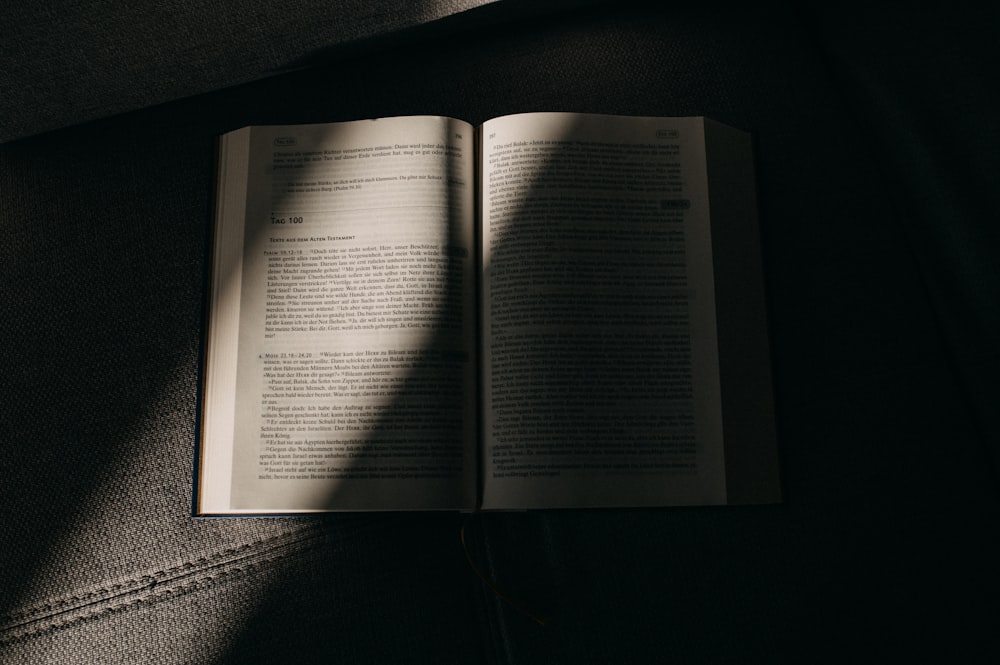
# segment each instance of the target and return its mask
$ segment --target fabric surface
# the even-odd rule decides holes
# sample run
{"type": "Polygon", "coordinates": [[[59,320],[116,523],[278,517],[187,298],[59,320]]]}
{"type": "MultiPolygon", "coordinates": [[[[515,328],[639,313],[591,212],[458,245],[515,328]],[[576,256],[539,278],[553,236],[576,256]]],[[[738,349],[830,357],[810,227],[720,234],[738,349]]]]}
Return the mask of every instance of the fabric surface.
{"type": "Polygon", "coordinates": [[[412,38],[423,27],[446,31],[469,22],[498,22],[514,16],[542,13],[565,6],[586,4],[577,0],[505,0],[501,4],[493,0],[294,0],[277,3],[260,0],[172,0],[153,4],[106,0],[60,0],[44,3],[5,3],[0,12],[0,91],[0,142],[243,83],[302,67],[329,52],[370,49],[372,40],[412,38]]]}
{"type": "Polygon", "coordinates": [[[996,407],[1000,402],[1000,385],[995,376],[1000,363],[1000,346],[997,342],[1000,325],[1000,263],[995,252],[1000,245],[1000,232],[995,221],[1000,218],[1000,158],[1000,125],[994,119],[1000,104],[1000,88],[993,83],[1000,60],[994,34],[1000,26],[1000,9],[988,7],[972,14],[951,11],[935,18],[867,8],[864,22],[850,21],[845,12],[818,11],[824,48],[860,122],[872,137],[892,191],[888,192],[905,216],[899,227],[915,258],[939,329],[980,433],[990,449],[994,467],[1000,471],[1000,421],[996,407]],[[890,39],[884,33],[891,24],[905,37],[890,39]]]}
{"type": "MultiPolygon", "coordinates": [[[[1000,655],[996,527],[1000,524],[994,418],[988,408],[996,376],[996,200],[996,92],[980,89],[979,53],[967,61],[961,34],[986,36],[991,23],[953,16],[955,36],[919,69],[907,67],[920,30],[889,31],[889,16],[866,15],[863,30],[838,15],[721,7],[652,9],[618,4],[492,27],[485,26],[330,61],[254,83],[0,145],[0,470],[0,662],[73,663],[417,662],[422,663],[798,662],[829,658],[988,662],[1000,655]],[[475,122],[506,113],[538,110],[657,115],[703,115],[754,132],[785,503],[767,507],[538,512],[479,515],[467,524],[469,553],[501,586],[550,619],[544,628],[493,595],[470,570],[458,537],[463,518],[447,514],[356,514],[294,519],[192,519],[189,514],[215,138],[246,124],[331,121],[404,114],[447,114],[475,122]],[[925,77],[946,78],[966,92],[962,98],[929,84],[925,77]]],[[[913,25],[930,31],[936,17],[913,15],[913,25]]]]}

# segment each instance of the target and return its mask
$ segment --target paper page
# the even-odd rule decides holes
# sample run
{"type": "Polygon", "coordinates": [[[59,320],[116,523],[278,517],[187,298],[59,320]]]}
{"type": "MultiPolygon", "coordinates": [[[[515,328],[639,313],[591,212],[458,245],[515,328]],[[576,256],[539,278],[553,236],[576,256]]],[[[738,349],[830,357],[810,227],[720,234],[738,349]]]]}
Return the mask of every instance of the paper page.
{"type": "MultiPolygon", "coordinates": [[[[212,313],[227,311],[238,333],[215,343],[216,357],[233,356],[222,368],[213,364],[211,343],[206,374],[232,386],[236,400],[205,429],[217,437],[204,443],[214,466],[203,472],[202,512],[291,512],[333,510],[469,509],[475,504],[475,295],[473,131],[469,124],[445,118],[414,117],[319,125],[250,128],[245,223],[241,238],[221,237],[221,242],[242,241],[239,258],[215,269],[240,302],[213,303],[212,313]]],[[[206,395],[206,414],[226,400],[224,391],[206,395]]]]}
{"type": "Polygon", "coordinates": [[[487,122],[482,129],[483,303],[483,507],[491,509],[702,504],[725,504],[726,494],[703,120],[665,119],[542,113],[504,117],[487,122]]]}

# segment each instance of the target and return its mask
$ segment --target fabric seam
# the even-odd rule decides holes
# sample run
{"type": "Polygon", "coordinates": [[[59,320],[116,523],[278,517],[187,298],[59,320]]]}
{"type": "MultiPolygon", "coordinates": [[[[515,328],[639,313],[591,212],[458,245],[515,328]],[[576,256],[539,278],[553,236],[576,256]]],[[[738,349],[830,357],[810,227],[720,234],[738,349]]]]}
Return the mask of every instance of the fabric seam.
{"type": "Polygon", "coordinates": [[[314,527],[311,533],[284,534],[262,539],[236,547],[229,548],[151,573],[133,577],[121,583],[105,586],[83,594],[73,595],[0,618],[0,646],[125,610],[138,605],[154,602],[210,586],[219,580],[255,570],[264,564],[280,560],[294,553],[308,549],[322,537],[314,527]],[[217,570],[228,564],[236,564],[230,568],[217,570]],[[137,597],[114,603],[130,595],[137,597]],[[60,619],[58,615],[69,615],[60,619]]]}

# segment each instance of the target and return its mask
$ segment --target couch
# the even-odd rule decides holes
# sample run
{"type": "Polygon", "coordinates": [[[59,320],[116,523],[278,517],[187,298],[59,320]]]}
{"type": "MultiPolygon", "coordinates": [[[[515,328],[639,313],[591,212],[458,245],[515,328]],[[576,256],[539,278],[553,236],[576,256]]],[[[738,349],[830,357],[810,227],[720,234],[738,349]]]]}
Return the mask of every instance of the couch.
{"type": "Polygon", "coordinates": [[[549,663],[894,661],[995,662],[1000,655],[1000,409],[1000,236],[1000,91],[995,82],[997,10],[892,12],[857,6],[568,2],[292,2],[175,0],[146,10],[117,0],[60,2],[0,9],[0,470],[0,662],[21,663],[549,663]],[[753,133],[784,502],[771,506],[555,511],[478,515],[386,513],[297,518],[195,519],[190,510],[216,136],[248,124],[315,122],[410,114],[448,114],[477,123],[497,115],[537,109],[647,115],[705,115],[753,133]],[[496,583],[549,620],[542,626],[495,594],[471,569],[467,555],[496,583]]]}

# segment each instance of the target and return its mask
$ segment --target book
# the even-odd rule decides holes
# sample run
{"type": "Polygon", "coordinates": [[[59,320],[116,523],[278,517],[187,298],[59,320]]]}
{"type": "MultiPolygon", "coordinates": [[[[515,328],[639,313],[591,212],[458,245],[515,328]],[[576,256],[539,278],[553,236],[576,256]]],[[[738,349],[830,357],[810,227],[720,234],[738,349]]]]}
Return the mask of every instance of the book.
{"type": "Polygon", "coordinates": [[[194,499],[195,515],[283,514],[370,510],[503,510],[741,504],[781,501],[751,139],[749,134],[708,119],[636,117],[564,113],[528,113],[494,118],[478,126],[447,117],[417,116],[323,124],[247,127],[220,136],[194,499]]]}

